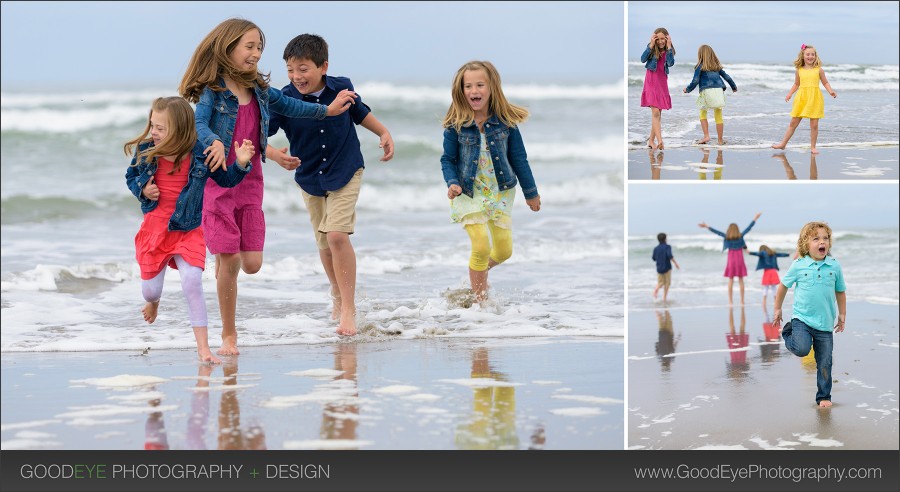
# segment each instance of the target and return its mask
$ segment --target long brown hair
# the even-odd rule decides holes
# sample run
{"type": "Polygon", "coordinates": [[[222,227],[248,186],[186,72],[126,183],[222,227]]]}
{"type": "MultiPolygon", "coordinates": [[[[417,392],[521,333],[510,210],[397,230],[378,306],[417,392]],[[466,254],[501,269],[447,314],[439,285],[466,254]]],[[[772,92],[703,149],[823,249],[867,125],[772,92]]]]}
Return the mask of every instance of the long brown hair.
{"type": "MultiPolygon", "coordinates": [[[[659,58],[660,52],[656,42],[654,41],[651,47],[651,53],[653,58],[659,58]]],[[[666,28],[660,27],[655,29],[653,33],[655,34],[662,33],[668,36],[669,34],[666,28]]],[[[674,44],[672,44],[671,49],[671,53],[674,57],[675,51],[674,44]]]]}
{"type": "Polygon", "coordinates": [[[193,54],[179,86],[179,93],[190,102],[197,103],[204,88],[208,87],[214,91],[219,92],[226,90],[218,82],[219,77],[227,77],[241,87],[250,88],[257,86],[263,89],[268,89],[269,74],[263,74],[257,70],[242,71],[233,66],[230,60],[230,56],[241,36],[254,29],[258,31],[264,48],[265,46],[265,36],[256,24],[248,20],[237,18],[232,18],[224,21],[214,28],[199,44],[193,54]]]}
{"type": "Polygon", "coordinates": [[[694,68],[701,67],[701,71],[713,71],[717,72],[721,70],[722,66],[713,49],[708,45],[703,44],[698,48],[698,61],[694,68]]]}
{"type": "Polygon", "coordinates": [[[505,124],[511,128],[528,119],[529,112],[526,108],[512,104],[506,98],[502,90],[500,75],[492,63],[488,61],[470,61],[461,66],[455,75],[451,91],[452,102],[442,122],[444,128],[452,127],[458,132],[461,127],[474,121],[474,112],[465,97],[464,90],[464,76],[467,71],[483,70],[486,74],[490,91],[489,106],[489,114],[495,115],[505,124]]]}
{"type": "Polygon", "coordinates": [[[762,245],[758,248],[760,253],[765,253],[770,256],[774,256],[776,255],[776,251],[766,245],[762,245]]]}
{"type": "Polygon", "coordinates": [[[726,236],[725,236],[727,240],[734,240],[742,238],[739,227],[736,223],[731,223],[728,227],[726,232],[726,236]]]}
{"type": "Polygon", "coordinates": [[[136,155],[135,165],[142,160],[151,161],[160,157],[175,156],[173,169],[169,174],[173,174],[179,170],[181,162],[192,150],[197,140],[195,128],[194,111],[183,97],[159,97],[153,101],[143,132],[135,138],[124,144],[124,151],[127,156],[136,155]],[[150,133],[152,115],[154,111],[158,113],[164,112],[167,117],[167,134],[157,145],[153,145],[150,133]],[[149,147],[140,152],[139,146],[147,142],[151,143],[149,147]]]}

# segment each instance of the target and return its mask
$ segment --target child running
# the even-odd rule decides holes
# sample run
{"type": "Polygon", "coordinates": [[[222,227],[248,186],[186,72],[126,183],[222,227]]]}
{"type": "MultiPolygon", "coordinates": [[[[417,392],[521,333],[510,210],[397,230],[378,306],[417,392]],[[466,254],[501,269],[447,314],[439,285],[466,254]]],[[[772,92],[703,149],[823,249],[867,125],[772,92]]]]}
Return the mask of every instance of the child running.
{"type": "MultiPolygon", "coordinates": [[[[269,146],[268,152],[284,169],[295,169],[294,176],[309,214],[321,262],[330,284],[333,320],[339,320],[337,334],[345,336],[356,335],[355,316],[356,256],[350,238],[356,223],[356,207],[365,166],[355,125],[360,125],[379,137],[379,145],[383,150],[382,162],[393,158],[394,144],[390,132],[359,98],[352,108],[341,115],[319,120],[291,118],[273,114],[269,122],[269,137],[283,127],[290,143],[291,155],[269,146]]],[[[322,37],[312,34],[301,34],[292,39],[285,48],[283,57],[286,63],[290,83],[281,90],[284,95],[304,101],[329,103],[345,89],[354,90],[350,78],[328,76],[328,45],[322,37]]]]}
{"type": "Polygon", "coordinates": [[[669,288],[671,284],[671,277],[672,263],[676,268],[681,269],[673,257],[671,246],[666,243],[667,234],[663,233],[659,233],[657,237],[659,244],[653,249],[652,258],[656,263],[657,277],[657,285],[653,292],[653,298],[656,299],[660,288],[664,288],[663,297],[663,302],[667,302],[667,296],[669,288]]]}
{"type": "Polygon", "coordinates": [[[741,304],[744,305],[744,285],[743,278],[748,275],[743,255],[743,250],[747,247],[743,237],[751,230],[755,223],[761,215],[761,213],[757,213],[754,218],[744,231],[741,232],[736,223],[731,223],[725,234],[709,226],[704,221],[697,225],[702,228],[706,228],[710,231],[724,238],[723,245],[723,251],[728,250],[728,257],[726,267],[724,272],[724,276],[729,278],[728,289],[729,301],[729,305],[733,305],[733,285],[735,277],[739,279],[740,298],[741,304]]]}
{"type": "Polygon", "coordinates": [[[649,107],[652,113],[651,130],[648,142],[648,147],[655,151],[664,149],[661,133],[661,111],[671,109],[672,105],[667,82],[669,67],[674,65],[675,50],[668,32],[665,28],[660,27],[655,30],[651,36],[650,41],[641,56],[641,61],[647,69],[641,96],[641,107],[649,107]]]}
{"type": "Polygon", "coordinates": [[[198,138],[208,151],[207,163],[214,169],[234,161],[231,142],[250,140],[261,152],[253,156],[252,172],[241,185],[233,189],[226,189],[208,182],[203,200],[203,226],[209,251],[216,256],[216,275],[220,314],[222,319],[222,346],[217,353],[221,355],[237,355],[236,307],[237,301],[237,278],[241,270],[248,274],[256,274],[262,266],[265,235],[265,221],[262,207],[264,186],[261,162],[265,162],[270,111],[293,117],[321,119],[343,113],[351,104],[355,95],[352,91],[342,90],[330,105],[313,104],[288,97],[268,85],[269,76],[258,72],[257,63],[264,48],[265,38],[258,26],[248,20],[233,18],[222,22],[205,37],[196,49],[180,84],[179,92],[185,99],[196,104],[196,122],[198,138]]]}
{"type": "Polygon", "coordinates": [[[777,257],[789,257],[791,254],[785,253],[777,252],[766,245],[760,245],[758,252],[749,252],[749,254],[758,257],[758,262],[756,267],[756,271],[763,270],[762,285],[762,302],[765,307],[767,296],[769,292],[775,295],[776,286],[780,284],[777,261],[777,257]]]}
{"type": "Polygon", "coordinates": [[[205,183],[210,176],[221,187],[233,187],[242,181],[252,167],[250,161],[255,149],[250,140],[243,140],[239,147],[235,141],[235,165],[210,171],[205,163],[204,145],[197,141],[193,109],[182,97],[161,97],[153,101],[148,121],[142,133],[124,145],[125,155],[134,155],[126,173],[126,184],[140,202],[144,217],[139,231],[135,237],[136,258],[140,266],[143,296],[147,303],[142,310],[144,320],[151,324],[156,320],[167,266],[178,269],[200,360],[209,363],[220,363],[219,359],[212,355],[208,342],[207,313],[202,284],[202,272],[205,267],[206,249],[203,231],[200,227],[205,183]]]}
{"type": "Polygon", "coordinates": [[[792,263],[778,287],[775,298],[773,322],[778,327],[782,320],[782,305],[787,291],[795,285],[791,319],[783,326],[782,335],[786,348],[796,356],[805,357],[813,349],[817,372],[817,391],[815,400],[819,408],[831,408],[833,333],[844,331],[846,316],[846,287],[841,267],[831,254],[832,229],[824,222],[810,222],[803,226],[798,237],[797,248],[800,257],[792,263]]]}
{"type": "Polygon", "coordinates": [[[448,188],[447,195],[451,200],[451,222],[462,224],[470,238],[472,246],[469,263],[469,276],[475,300],[481,302],[487,298],[488,270],[508,259],[512,253],[512,213],[516,184],[520,183],[529,209],[535,212],[540,210],[541,202],[518,125],[526,120],[529,115],[528,109],[509,103],[503,93],[499,73],[489,61],[471,61],[461,66],[455,75],[451,92],[452,102],[443,120],[443,154],[441,158],[442,173],[448,188]]]}
{"type": "Polygon", "coordinates": [[[795,70],[795,81],[785,99],[785,103],[789,101],[796,91],[797,96],[794,100],[791,113],[791,120],[781,142],[771,145],[775,149],[784,149],[803,118],[809,118],[810,128],[810,153],[815,154],[820,153],[816,148],[819,119],[824,118],[824,99],[818,85],[821,82],[830,95],[836,99],[836,94],[828,82],[824,71],[821,67],[822,63],[815,48],[811,45],[802,44],[797,57],[794,62],[795,70]]]}
{"type": "Polygon", "coordinates": [[[700,111],[700,121],[704,136],[697,144],[707,144],[710,140],[707,116],[707,109],[713,109],[718,141],[718,145],[725,145],[723,138],[724,125],[722,115],[722,110],[725,106],[724,90],[726,89],[724,79],[732,89],[733,93],[737,91],[737,87],[731,77],[726,73],[712,48],[708,45],[702,45],[698,50],[698,59],[692,81],[682,92],[689,93],[699,84],[700,92],[696,104],[700,111]]]}

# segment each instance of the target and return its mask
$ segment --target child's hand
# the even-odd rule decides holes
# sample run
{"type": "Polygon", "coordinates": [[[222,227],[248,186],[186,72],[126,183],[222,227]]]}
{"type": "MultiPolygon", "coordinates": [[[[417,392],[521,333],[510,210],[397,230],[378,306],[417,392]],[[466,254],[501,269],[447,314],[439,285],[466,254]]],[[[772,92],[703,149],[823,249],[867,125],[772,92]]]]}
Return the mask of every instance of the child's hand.
{"type": "Polygon", "coordinates": [[[292,171],[299,167],[301,163],[299,157],[289,155],[289,149],[286,147],[281,149],[273,149],[268,152],[277,163],[286,170],[292,171]]]}
{"type": "Polygon", "coordinates": [[[832,90],[830,92],[829,90],[829,94],[834,98],[836,98],[836,92],[832,90]]]}
{"type": "Polygon", "coordinates": [[[255,152],[255,149],[251,141],[247,139],[243,139],[242,143],[239,147],[237,142],[235,142],[236,161],[243,169],[249,163],[251,159],[255,152]]]}
{"type": "Polygon", "coordinates": [[[845,319],[846,315],[839,315],[838,318],[837,323],[835,327],[834,332],[838,333],[844,331],[845,325],[845,319]]]}
{"type": "Polygon", "coordinates": [[[733,93],[735,93],[739,90],[736,88],[734,90],[733,88],[733,93]]]}
{"type": "Polygon", "coordinates": [[[453,184],[448,187],[448,191],[447,195],[449,199],[453,199],[458,196],[462,193],[462,189],[459,185],[453,184]]]}
{"type": "Polygon", "coordinates": [[[526,203],[530,208],[531,210],[535,212],[539,211],[541,207],[541,202],[540,197],[539,195],[529,199],[526,199],[526,203]]]}
{"type": "Polygon", "coordinates": [[[155,183],[155,176],[151,176],[151,177],[145,185],[141,193],[148,199],[152,201],[158,201],[160,193],[158,187],[155,183]]]}
{"type": "Polygon", "coordinates": [[[791,97],[791,94],[788,94],[785,98],[785,102],[789,102],[791,97]]]}
{"type": "Polygon", "coordinates": [[[379,147],[383,149],[384,154],[380,161],[385,162],[391,160],[394,154],[394,145],[392,137],[389,132],[386,132],[380,136],[380,140],[379,147]]]}
{"type": "Polygon", "coordinates": [[[704,228],[708,228],[708,225],[704,222],[702,222],[698,224],[699,227],[704,228]]]}
{"type": "Polygon", "coordinates": [[[225,165],[224,145],[221,140],[217,140],[203,151],[206,156],[205,162],[209,167],[211,172],[225,165]]]}
{"type": "Polygon", "coordinates": [[[760,212],[755,215],[753,220],[755,221],[759,219],[761,215],[761,212],[760,212]]]}
{"type": "Polygon", "coordinates": [[[687,89],[685,87],[683,90],[683,93],[687,93],[687,89]]]}
{"type": "Polygon", "coordinates": [[[355,104],[356,92],[345,89],[340,91],[333,102],[328,107],[326,114],[328,116],[335,116],[343,113],[353,104],[355,104]]]}
{"type": "Polygon", "coordinates": [[[773,315],[772,322],[773,326],[779,327],[781,326],[782,318],[782,309],[775,309],[773,315]]]}

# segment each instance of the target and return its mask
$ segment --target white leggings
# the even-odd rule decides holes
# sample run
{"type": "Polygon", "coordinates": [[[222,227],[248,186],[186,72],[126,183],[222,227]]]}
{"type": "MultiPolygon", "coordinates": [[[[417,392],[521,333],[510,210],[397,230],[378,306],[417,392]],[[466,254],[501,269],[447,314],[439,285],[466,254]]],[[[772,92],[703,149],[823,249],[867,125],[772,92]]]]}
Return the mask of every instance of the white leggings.
{"type": "Polygon", "coordinates": [[[762,293],[763,297],[765,297],[770,293],[774,296],[776,292],[776,289],[777,285],[763,285],[762,288],[762,293]]]}
{"type": "MultiPolygon", "coordinates": [[[[173,257],[180,274],[183,293],[187,301],[190,320],[192,327],[206,327],[208,322],[207,313],[202,284],[202,268],[191,265],[178,254],[173,257]]],[[[144,299],[148,302],[158,302],[161,297],[167,266],[155,277],[149,280],[142,280],[142,292],[144,299]]]]}

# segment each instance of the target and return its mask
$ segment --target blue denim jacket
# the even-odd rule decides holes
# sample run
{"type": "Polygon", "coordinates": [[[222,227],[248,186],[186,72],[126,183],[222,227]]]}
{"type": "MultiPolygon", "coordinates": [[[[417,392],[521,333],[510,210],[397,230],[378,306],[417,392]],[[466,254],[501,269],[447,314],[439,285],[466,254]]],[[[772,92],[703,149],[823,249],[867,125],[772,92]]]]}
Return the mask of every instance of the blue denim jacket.
{"type": "MultiPolygon", "coordinates": [[[[751,221],[747,228],[743,231],[738,239],[731,240],[725,239],[723,242],[723,250],[740,249],[745,248],[746,244],[744,240],[744,236],[750,231],[755,224],[755,221],[751,221]]],[[[724,238],[726,234],[711,227],[707,228],[712,232],[724,238]]]]}
{"type": "MultiPolygon", "coordinates": [[[[199,141],[208,148],[216,140],[223,141],[226,161],[229,155],[239,106],[237,97],[228,89],[218,92],[206,87],[201,94],[195,110],[195,121],[199,141]]],[[[260,113],[260,151],[261,161],[265,163],[270,110],[289,117],[325,119],[328,106],[306,102],[285,96],[282,92],[271,87],[265,90],[255,85],[254,90],[260,113]]],[[[219,84],[224,87],[224,81],[220,79],[219,84]]]]}
{"type": "MultiPolygon", "coordinates": [[[[495,115],[491,115],[484,123],[485,136],[491,155],[500,191],[516,187],[517,177],[521,184],[525,198],[529,199],[538,196],[538,192],[527,157],[521,133],[517,127],[509,127],[498,119],[495,115]]],[[[441,165],[444,179],[448,187],[454,184],[459,185],[466,196],[473,197],[474,180],[477,172],[480,149],[480,138],[478,126],[474,122],[461,128],[460,133],[451,127],[445,129],[443,135],[443,154],[441,158],[441,165]]]]}
{"type": "MultiPolygon", "coordinates": [[[[648,46],[641,56],[641,62],[644,62],[647,69],[653,71],[657,69],[658,58],[651,57],[651,53],[652,51],[650,46],[648,46]]],[[[665,50],[666,55],[665,66],[665,73],[669,75],[669,67],[674,65],[675,62],[672,50],[665,50]]]]}
{"type": "Polygon", "coordinates": [[[778,252],[773,256],[763,251],[759,252],[749,252],[750,255],[758,256],[758,262],[756,270],[761,270],[772,269],[779,270],[777,263],[777,257],[789,257],[791,254],[778,252]]]}
{"type": "Polygon", "coordinates": [[[700,91],[711,88],[717,88],[726,89],[725,82],[721,79],[725,78],[732,90],[737,91],[736,85],[732,79],[723,69],[718,71],[703,71],[701,66],[697,66],[695,70],[691,83],[686,88],[686,92],[690,93],[699,83],[700,91]]]}
{"type": "MultiPolygon", "coordinates": [[[[211,174],[205,162],[204,149],[208,147],[198,141],[191,152],[192,160],[187,183],[178,197],[175,210],[170,219],[168,229],[172,231],[189,231],[201,225],[204,189],[207,178],[212,177],[216,183],[223,187],[233,187],[240,183],[253,166],[249,162],[244,170],[237,164],[229,165],[227,171],[221,167],[211,174]]],[[[156,158],[148,161],[143,157],[134,156],[125,174],[127,186],[140,202],[142,213],[146,214],[155,209],[159,203],[145,197],[142,193],[144,187],[152,176],[157,172],[156,158]]],[[[139,152],[143,152],[153,144],[149,142],[139,145],[139,152]]]]}

